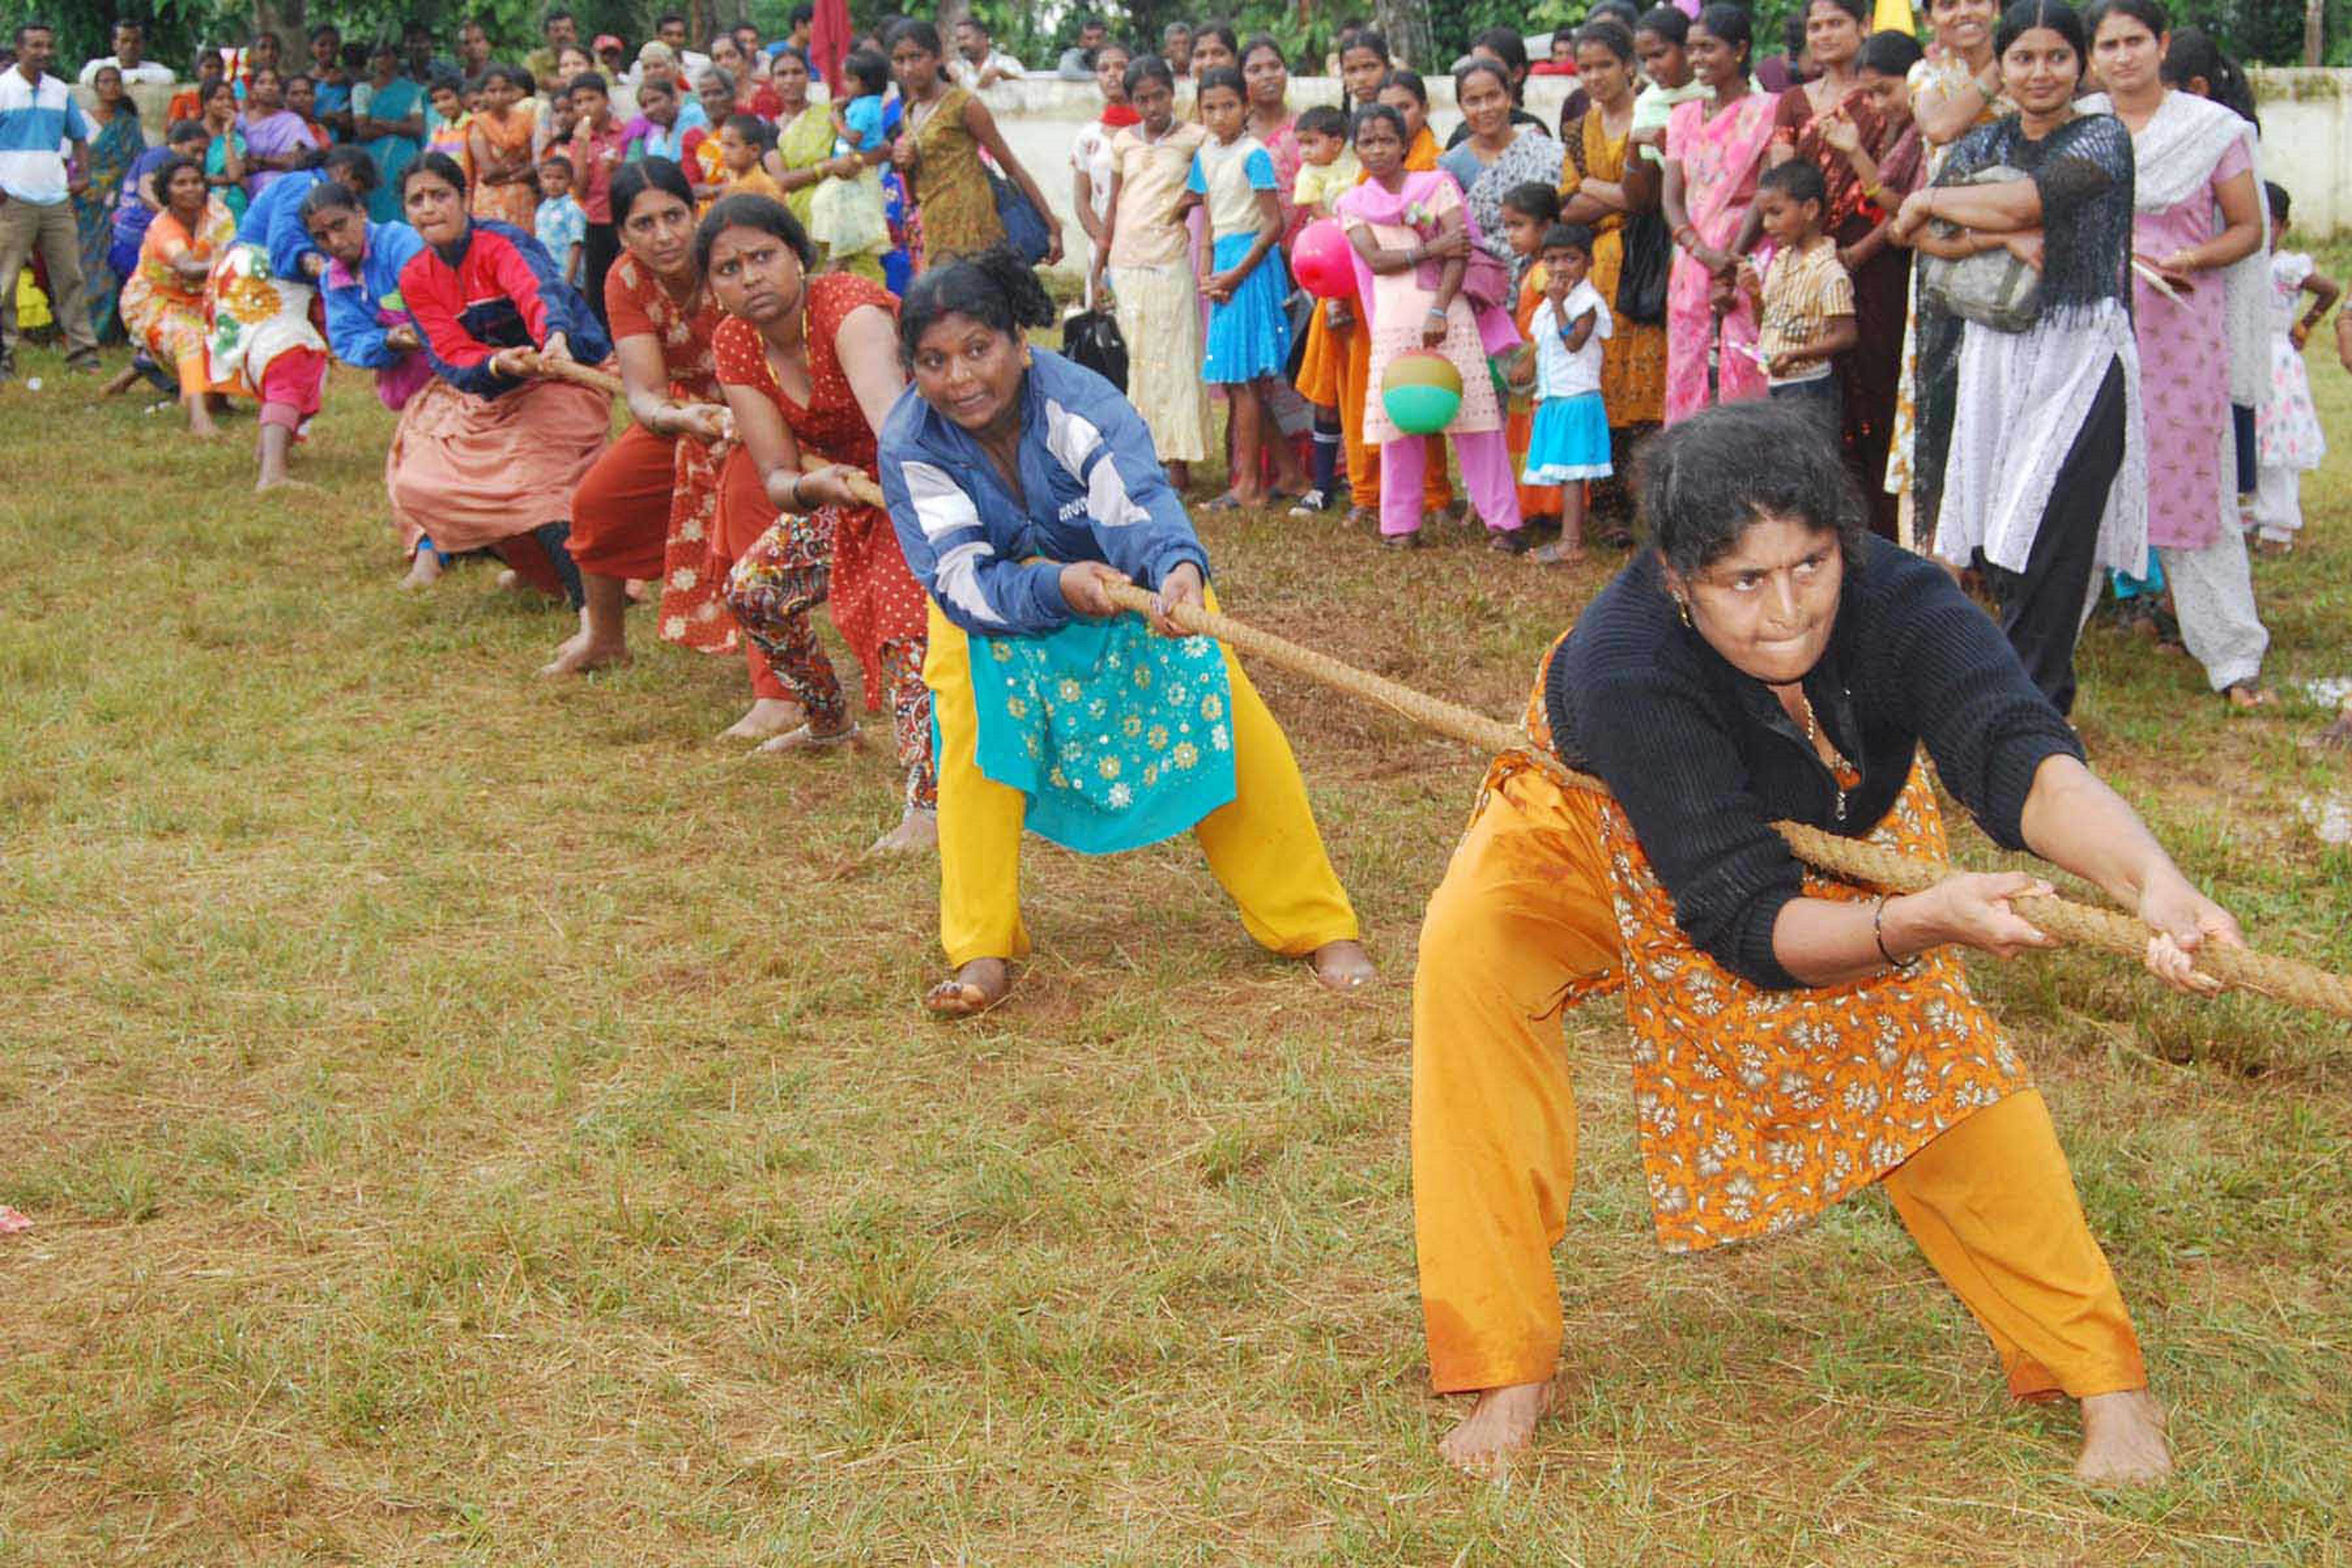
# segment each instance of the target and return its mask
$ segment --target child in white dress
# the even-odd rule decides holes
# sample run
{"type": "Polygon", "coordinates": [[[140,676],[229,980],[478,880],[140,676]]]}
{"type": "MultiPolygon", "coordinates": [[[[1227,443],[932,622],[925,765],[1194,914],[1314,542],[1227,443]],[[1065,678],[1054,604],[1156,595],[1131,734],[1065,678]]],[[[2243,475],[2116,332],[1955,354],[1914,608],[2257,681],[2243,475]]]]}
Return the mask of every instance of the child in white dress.
{"type": "Polygon", "coordinates": [[[2256,418],[2257,486],[2249,521],[2264,552],[2284,553],[2291,549],[2302,523],[2299,495],[2300,476],[2317,468],[2326,449],[2301,352],[2311,330],[2335,305],[2343,291],[2336,283],[2316,271],[2310,256],[2282,247],[2291,202],[2287,192],[2275,183],[2264,183],[2270,211],[2273,350],[2271,384],[2256,418]],[[2308,309],[2298,312],[2297,306],[2306,293],[2313,298],[2308,309]]]}
{"type": "Polygon", "coordinates": [[[1521,481],[1526,484],[1560,487],[1559,539],[1535,551],[1531,558],[1539,564],[1563,564],[1582,560],[1586,480],[1612,474],[1607,415],[1600,387],[1603,342],[1613,334],[1613,316],[1589,279],[1593,236],[1586,226],[1554,224],[1543,236],[1539,255],[1546,272],[1546,293],[1528,319],[1537,361],[1536,413],[1521,481]]]}

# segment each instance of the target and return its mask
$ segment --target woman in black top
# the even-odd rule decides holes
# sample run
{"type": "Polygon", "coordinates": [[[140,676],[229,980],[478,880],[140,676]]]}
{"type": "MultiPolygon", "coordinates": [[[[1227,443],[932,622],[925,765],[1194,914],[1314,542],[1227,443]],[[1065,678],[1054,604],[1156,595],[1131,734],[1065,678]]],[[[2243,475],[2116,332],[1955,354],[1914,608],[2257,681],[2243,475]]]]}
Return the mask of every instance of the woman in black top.
{"type": "Polygon", "coordinates": [[[1953,873],[1922,894],[1883,898],[1807,873],[1769,824],[1785,818],[1940,859],[1945,845],[1920,748],[1947,788],[2003,847],[2027,848],[2095,883],[2157,928],[2147,965],[2168,983],[2203,994],[2219,987],[2192,965],[2199,946],[2241,942],[2231,916],[2193,889],[2130,808],[2087,771],[2076,737],[2025,675],[1999,630],[1934,564],[1874,539],[1836,448],[1787,405],[1743,401],[1683,421],[1649,449],[1641,503],[1654,539],[1551,650],[1528,716],[1535,740],[1608,783],[1614,798],[1568,789],[1520,754],[1500,758],[1424,922],[1415,990],[1413,1157],[1418,1247],[1433,1375],[1439,1392],[1476,1392],[1476,1407],[1442,1446],[1454,1463],[1479,1469],[1526,1446],[1545,1405],[1563,1330],[1549,1251],[1562,1235],[1574,1168],[1575,1106],[1551,1015],[1565,1003],[1622,987],[1633,1035],[1633,1097],[1657,1236],[1667,1250],[1690,1251],[1785,1230],[1875,1181],[1995,1344],[2015,1394],[2084,1402],[2083,1478],[2110,1484],[2152,1479],[2170,1463],[2132,1328],[2024,1065],[1969,993],[1957,948],[2006,955],[2051,943],[2010,902],[2045,886],[2024,873],[1953,873]]]}

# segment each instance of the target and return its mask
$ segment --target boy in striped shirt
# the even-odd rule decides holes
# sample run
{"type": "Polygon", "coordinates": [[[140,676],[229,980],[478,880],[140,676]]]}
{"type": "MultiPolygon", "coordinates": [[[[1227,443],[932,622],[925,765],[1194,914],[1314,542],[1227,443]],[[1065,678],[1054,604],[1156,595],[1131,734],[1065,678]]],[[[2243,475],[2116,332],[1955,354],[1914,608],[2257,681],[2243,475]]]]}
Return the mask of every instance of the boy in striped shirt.
{"type": "Polygon", "coordinates": [[[1834,435],[1843,424],[1842,395],[1832,363],[1833,357],[1854,347],[1858,340],[1852,280],[1837,258],[1836,245],[1822,231],[1827,188],[1821,170],[1808,160],[1795,159],[1766,171],[1758,181],[1756,209],[1774,248],[1760,274],[1751,260],[1741,261],[1740,283],[1759,304],[1758,357],[1762,361],[1771,397],[1804,401],[1834,435]]]}

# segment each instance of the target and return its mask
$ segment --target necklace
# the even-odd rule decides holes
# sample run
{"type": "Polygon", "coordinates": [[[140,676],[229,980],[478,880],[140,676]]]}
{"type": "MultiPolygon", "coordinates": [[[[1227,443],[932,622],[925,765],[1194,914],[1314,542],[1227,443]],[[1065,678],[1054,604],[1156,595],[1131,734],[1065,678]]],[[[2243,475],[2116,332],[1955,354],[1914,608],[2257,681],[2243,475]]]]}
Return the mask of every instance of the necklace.
{"type": "MultiPolygon", "coordinates": [[[[1848,791],[1861,783],[1860,773],[1832,744],[1831,754],[1834,761],[1827,766],[1836,790],[1834,815],[1842,823],[1846,814],[1848,791]]],[[[1816,714],[1809,695],[1800,684],[1798,693],[1805,708],[1805,739],[1816,760],[1820,760],[1822,741],[1816,714]]]]}

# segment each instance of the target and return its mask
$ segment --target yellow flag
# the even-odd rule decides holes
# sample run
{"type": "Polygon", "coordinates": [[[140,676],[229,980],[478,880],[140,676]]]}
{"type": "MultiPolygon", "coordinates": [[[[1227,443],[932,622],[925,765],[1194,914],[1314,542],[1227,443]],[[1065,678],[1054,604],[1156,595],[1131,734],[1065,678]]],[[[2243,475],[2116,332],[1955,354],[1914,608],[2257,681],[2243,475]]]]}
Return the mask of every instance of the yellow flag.
{"type": "Polygon", "coordinates": [[[1895,30],[1916,36],[1917,30],[1910,0],[1876,0],[1873,24],[1873,31],[1895,30]]]}

